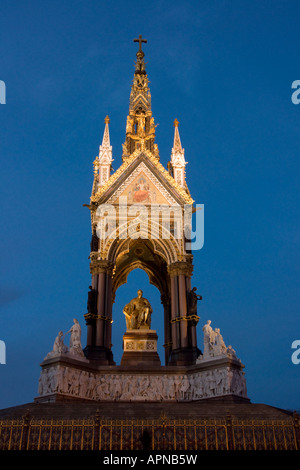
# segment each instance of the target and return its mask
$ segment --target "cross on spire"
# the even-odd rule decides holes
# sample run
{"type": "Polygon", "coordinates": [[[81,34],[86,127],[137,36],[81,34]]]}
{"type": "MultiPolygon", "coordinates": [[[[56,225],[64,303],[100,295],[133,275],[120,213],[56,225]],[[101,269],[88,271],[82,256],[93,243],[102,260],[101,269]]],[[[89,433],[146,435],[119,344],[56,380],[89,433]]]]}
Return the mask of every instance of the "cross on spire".
{"type": "Polygon", "coordinates": [[[143,52],[142,49],[142,43],[147,43],[147,40],[146,39],[142,39],[142,35],[140,34],[138,39],[134,39],[133,42],[138,42],[139,44],[139,52],[143,52]]]}

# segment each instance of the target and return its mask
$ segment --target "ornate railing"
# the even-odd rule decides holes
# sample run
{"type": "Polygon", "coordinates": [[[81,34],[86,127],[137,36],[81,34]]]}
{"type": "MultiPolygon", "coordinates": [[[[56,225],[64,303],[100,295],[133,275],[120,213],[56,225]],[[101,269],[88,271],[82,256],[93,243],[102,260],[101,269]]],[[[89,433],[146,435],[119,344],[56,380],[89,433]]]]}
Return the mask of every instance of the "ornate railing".
{"type": "Polygon", "coordinates": [[[292,418],[285,420],[250,420],[232,419],[230,415],[223,419],[173,419],[163,416],[157,419],[143,419],[121,420],[103,419],[98,415],[87,419],[34,419],[28,415],[20,419],[0,419],[0,450],[146,450],[232,450],[300,450],[299,418],[295,414],[292,418]]]}

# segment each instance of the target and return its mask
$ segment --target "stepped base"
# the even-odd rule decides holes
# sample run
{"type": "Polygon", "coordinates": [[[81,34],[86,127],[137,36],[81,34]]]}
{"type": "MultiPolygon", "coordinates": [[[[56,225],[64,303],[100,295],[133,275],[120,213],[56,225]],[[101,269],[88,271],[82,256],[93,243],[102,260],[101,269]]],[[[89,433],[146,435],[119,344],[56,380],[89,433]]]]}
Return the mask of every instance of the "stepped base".
{"type": "Polygon", "coordinates": [[[284,420],[292,417],[294,413],[290,410],[286,410],[263,404],[257,404],[241,402],[237,403],[230,401],[220,399],[214,401],[204,402],[200,401],[193,403],[153,403],[111,402],[107,407],[107,403],[63,401],[52,403],[44,403],[34,402],[7,408],[0,410],[0,419],[6,419],[21,418],[28,412],[32,418],[41,419],[80,419],[94,416],[98,413],[102,419],[144,419],[142,418],[157,419],[164,415],[171,419],[204,419],[225,418],[229,413],[232,418],[241,419],[261,419],[284,420]]]}
{"type": "MultiPolygon", "coordinates": [[[[150,458],[153,451],[161,453],[165,451],[179,452],[184,455],[185,451],[199,452],[216,450],[220,451],[237,450],[299,450],[298,416],[289,412],[264,405],[241,404],[216,402],[208,403],[94,403],[33,403],[0,411],[1,449],[11,451],[15,449],[30,451],[44,450],[53,452],[77,450],[75,459],[78,464],[79,449],[84,451],[85,466],[87,451],[111,452],[115,455],[123,452],[134,451],[144,450],[150,452],[150,458]]],[[[99,453],[96,457],[99,464],[99,453]]],[[[68,464],[70,455],[68,452],[68,464]]]]}

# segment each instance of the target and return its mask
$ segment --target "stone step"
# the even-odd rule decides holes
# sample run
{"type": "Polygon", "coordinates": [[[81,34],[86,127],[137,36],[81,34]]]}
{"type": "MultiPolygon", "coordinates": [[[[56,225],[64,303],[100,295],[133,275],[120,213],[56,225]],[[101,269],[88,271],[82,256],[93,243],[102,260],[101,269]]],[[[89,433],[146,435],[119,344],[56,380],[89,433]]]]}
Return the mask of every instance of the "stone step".
{"type": "Polygon", "coordinates": [[[109,403],[98,402],[94,403],[74,402],[38,403],[34,402],[0,410],[0,419],[21,418],[28,412],[32,418],[55,419],[74,419],[91,418],[95,417],[98,411],[101,420],[102,419],[158,419],[163,416],[169,419],[218,419],[225,418],[228,412],[232,418],[243,419],[254,419],[284,420],[292,418],[292,412],[288,410],[282,410],[278,408],[263,404],[241,403],[224,403],[220,402],[208,403],[199,402],[193,403],[122,403],[113,402],[109,403]]]}

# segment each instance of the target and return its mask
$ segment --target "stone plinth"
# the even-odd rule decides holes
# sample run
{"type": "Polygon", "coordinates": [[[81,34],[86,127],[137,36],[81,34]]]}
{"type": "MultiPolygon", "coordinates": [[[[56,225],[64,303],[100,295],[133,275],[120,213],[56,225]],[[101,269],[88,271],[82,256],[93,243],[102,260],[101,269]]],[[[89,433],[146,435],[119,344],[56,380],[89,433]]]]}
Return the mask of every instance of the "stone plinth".
{"type": "Polygon", "coordinates": [[[123,355],[121,361],[121,365],[141,367],[148,366],[150,367],[155,366],[160,366],[161,364],[159,356],[157,352],[157,334],[155,330],[145,329],[133,329],[126,332],[123,337],[123,355]]]}
{"type": "Polygon", "coordinates": [[[208,361],[202,359],[196,364],[187,367],[155,365],[151,367],[131,365],[109,366],[97,366],[93,362],[67,355],[61,355],[43,360],[41,375],[39,381],[39,395],[34,401],[41,402],[78,401],[119,402],[192,402],[217,400],[239,402],[249,402],[243,366],[240,361],[233,357],[225,356],[214,358],[208,361]]]}
{"type": "Polygon", "coordinates": [[[193,364],[170,365],[162,366],[157,351],[157,336],[156,331],[145,328],[127,330],[123,337],[123,345],[124,351],[120,366],[109,364],[103,365],[88,359],[79,350],[69,351],[64,349],[60,352],[56,350],[47,355],[41,365],[42,369],[39,381],[38,396],[35,401],[44,403],[64,401],[129,402],[175,403],[183,402],[190,403],[220,401],[244,403],[249,403],[244,370],[244,366],[231,346],[226,347],[219,330],[212,331],[209,321],[205,327],[204,353],[199,355],[193,364]]]}

